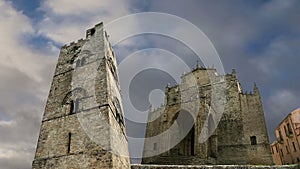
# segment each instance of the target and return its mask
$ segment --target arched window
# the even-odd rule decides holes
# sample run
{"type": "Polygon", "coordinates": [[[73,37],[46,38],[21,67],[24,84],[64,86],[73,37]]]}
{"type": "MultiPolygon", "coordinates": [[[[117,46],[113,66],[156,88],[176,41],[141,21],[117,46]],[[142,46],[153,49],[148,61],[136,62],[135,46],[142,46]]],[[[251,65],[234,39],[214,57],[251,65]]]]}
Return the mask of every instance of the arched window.
{"type": "Polygon", "coordinates": [[[72,114],[75,113],[75,104],[73,100],[71,100],[70,103],[70,112],[68,113],[72,114]]]}
{"type": "Polygon", "coordinates": [[[84,56],[81,60],[81,62],[80,66],[84,66],[86,63],[86,58],[84,56]]]}
{"type": "Polygon", "coordinates": [[[66,112],[66,114],[73,114],[78,112],[82,110],[83,108],[83,107],[80,103],[81,101],[87,97],[87,91],[82,88],[75,88],[75,89],[67,93],[62,102],[62,106],[66,106],[67,107],[66,112]]]}
{"type": "Polygon", "coordinates": [[[70,101],[70,112],[68,113],[73,114],[74,114],[79,111],[79,101],[78,97],[75,101],[73,100],[70,101]]]}

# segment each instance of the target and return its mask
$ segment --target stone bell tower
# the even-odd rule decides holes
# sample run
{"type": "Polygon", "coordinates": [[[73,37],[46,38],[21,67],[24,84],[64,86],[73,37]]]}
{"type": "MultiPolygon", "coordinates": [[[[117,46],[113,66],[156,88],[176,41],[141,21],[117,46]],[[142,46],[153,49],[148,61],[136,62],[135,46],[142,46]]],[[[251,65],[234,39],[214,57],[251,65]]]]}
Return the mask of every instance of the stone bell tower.
{"type": "Polygon", "coordinates": [[[32,166],[33,169],[50,168],[70,169],[85,168],[101,169],[104,168],[130,168],[130,164],[123,112],[117,67],[116,58],[109,42],[106,32],[103,27],[103,23],[99,23],[93,28],[87,30],[86,39],[82,39],[75,43],[62,47],[56,68],[48,98],[43,118],[35,156],[32,166]]]}

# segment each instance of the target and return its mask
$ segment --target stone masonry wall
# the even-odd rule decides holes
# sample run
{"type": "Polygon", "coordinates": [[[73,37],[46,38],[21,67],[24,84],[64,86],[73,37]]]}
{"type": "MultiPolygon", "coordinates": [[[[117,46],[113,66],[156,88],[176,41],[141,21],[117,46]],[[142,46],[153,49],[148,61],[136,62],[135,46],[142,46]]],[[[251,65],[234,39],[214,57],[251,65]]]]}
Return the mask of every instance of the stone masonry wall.
{"type": "Polygon", "coordinates": [[[149,165],[141,164],[143,165],[135,164],[131,166],[131,169],[299,169],[300,167],[300,165],[295,165],[277,166],[268,166],[260,165],[262,166],[246,165],[206,165],[149,165]]]}

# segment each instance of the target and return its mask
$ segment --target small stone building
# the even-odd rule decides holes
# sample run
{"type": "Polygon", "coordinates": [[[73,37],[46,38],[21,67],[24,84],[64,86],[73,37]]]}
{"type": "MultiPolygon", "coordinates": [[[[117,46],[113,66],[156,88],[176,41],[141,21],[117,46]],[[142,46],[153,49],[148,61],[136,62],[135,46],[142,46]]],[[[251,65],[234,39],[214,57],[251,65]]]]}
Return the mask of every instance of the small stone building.
{"type": "Polygon", "coordinates": [[[205,68],[197,66],[195,69],[181,77],[181,84],[174,86],[167,86],[165,90],[165,103],[160,107],[149,112],[143,156],[142,164],[210,164],[262,164],[269,165],[273,164],[262,105],[259,91],[256,85],[254,85],[253,93],[243,92],[234,69],[231,74],[223,75],[219,75],[215,68],[205,68]],[[161,139],[157,138],[159,135],[161,139]]]}

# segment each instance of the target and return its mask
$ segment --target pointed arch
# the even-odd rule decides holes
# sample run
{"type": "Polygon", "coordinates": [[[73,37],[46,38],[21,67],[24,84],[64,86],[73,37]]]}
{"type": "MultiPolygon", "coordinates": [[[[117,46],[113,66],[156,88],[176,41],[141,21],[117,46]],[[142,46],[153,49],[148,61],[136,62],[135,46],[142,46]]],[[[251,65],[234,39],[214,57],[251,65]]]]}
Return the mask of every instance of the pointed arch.
{"type": "Polygon", "coordinates": [[[73,100],[73,101],[79,98],[82,98],[87,96],[87,91],[85,89],[78,87],[73,90],[67,93],[62,102],[62,105],[70,104],[71,100],[73,100]]]}

